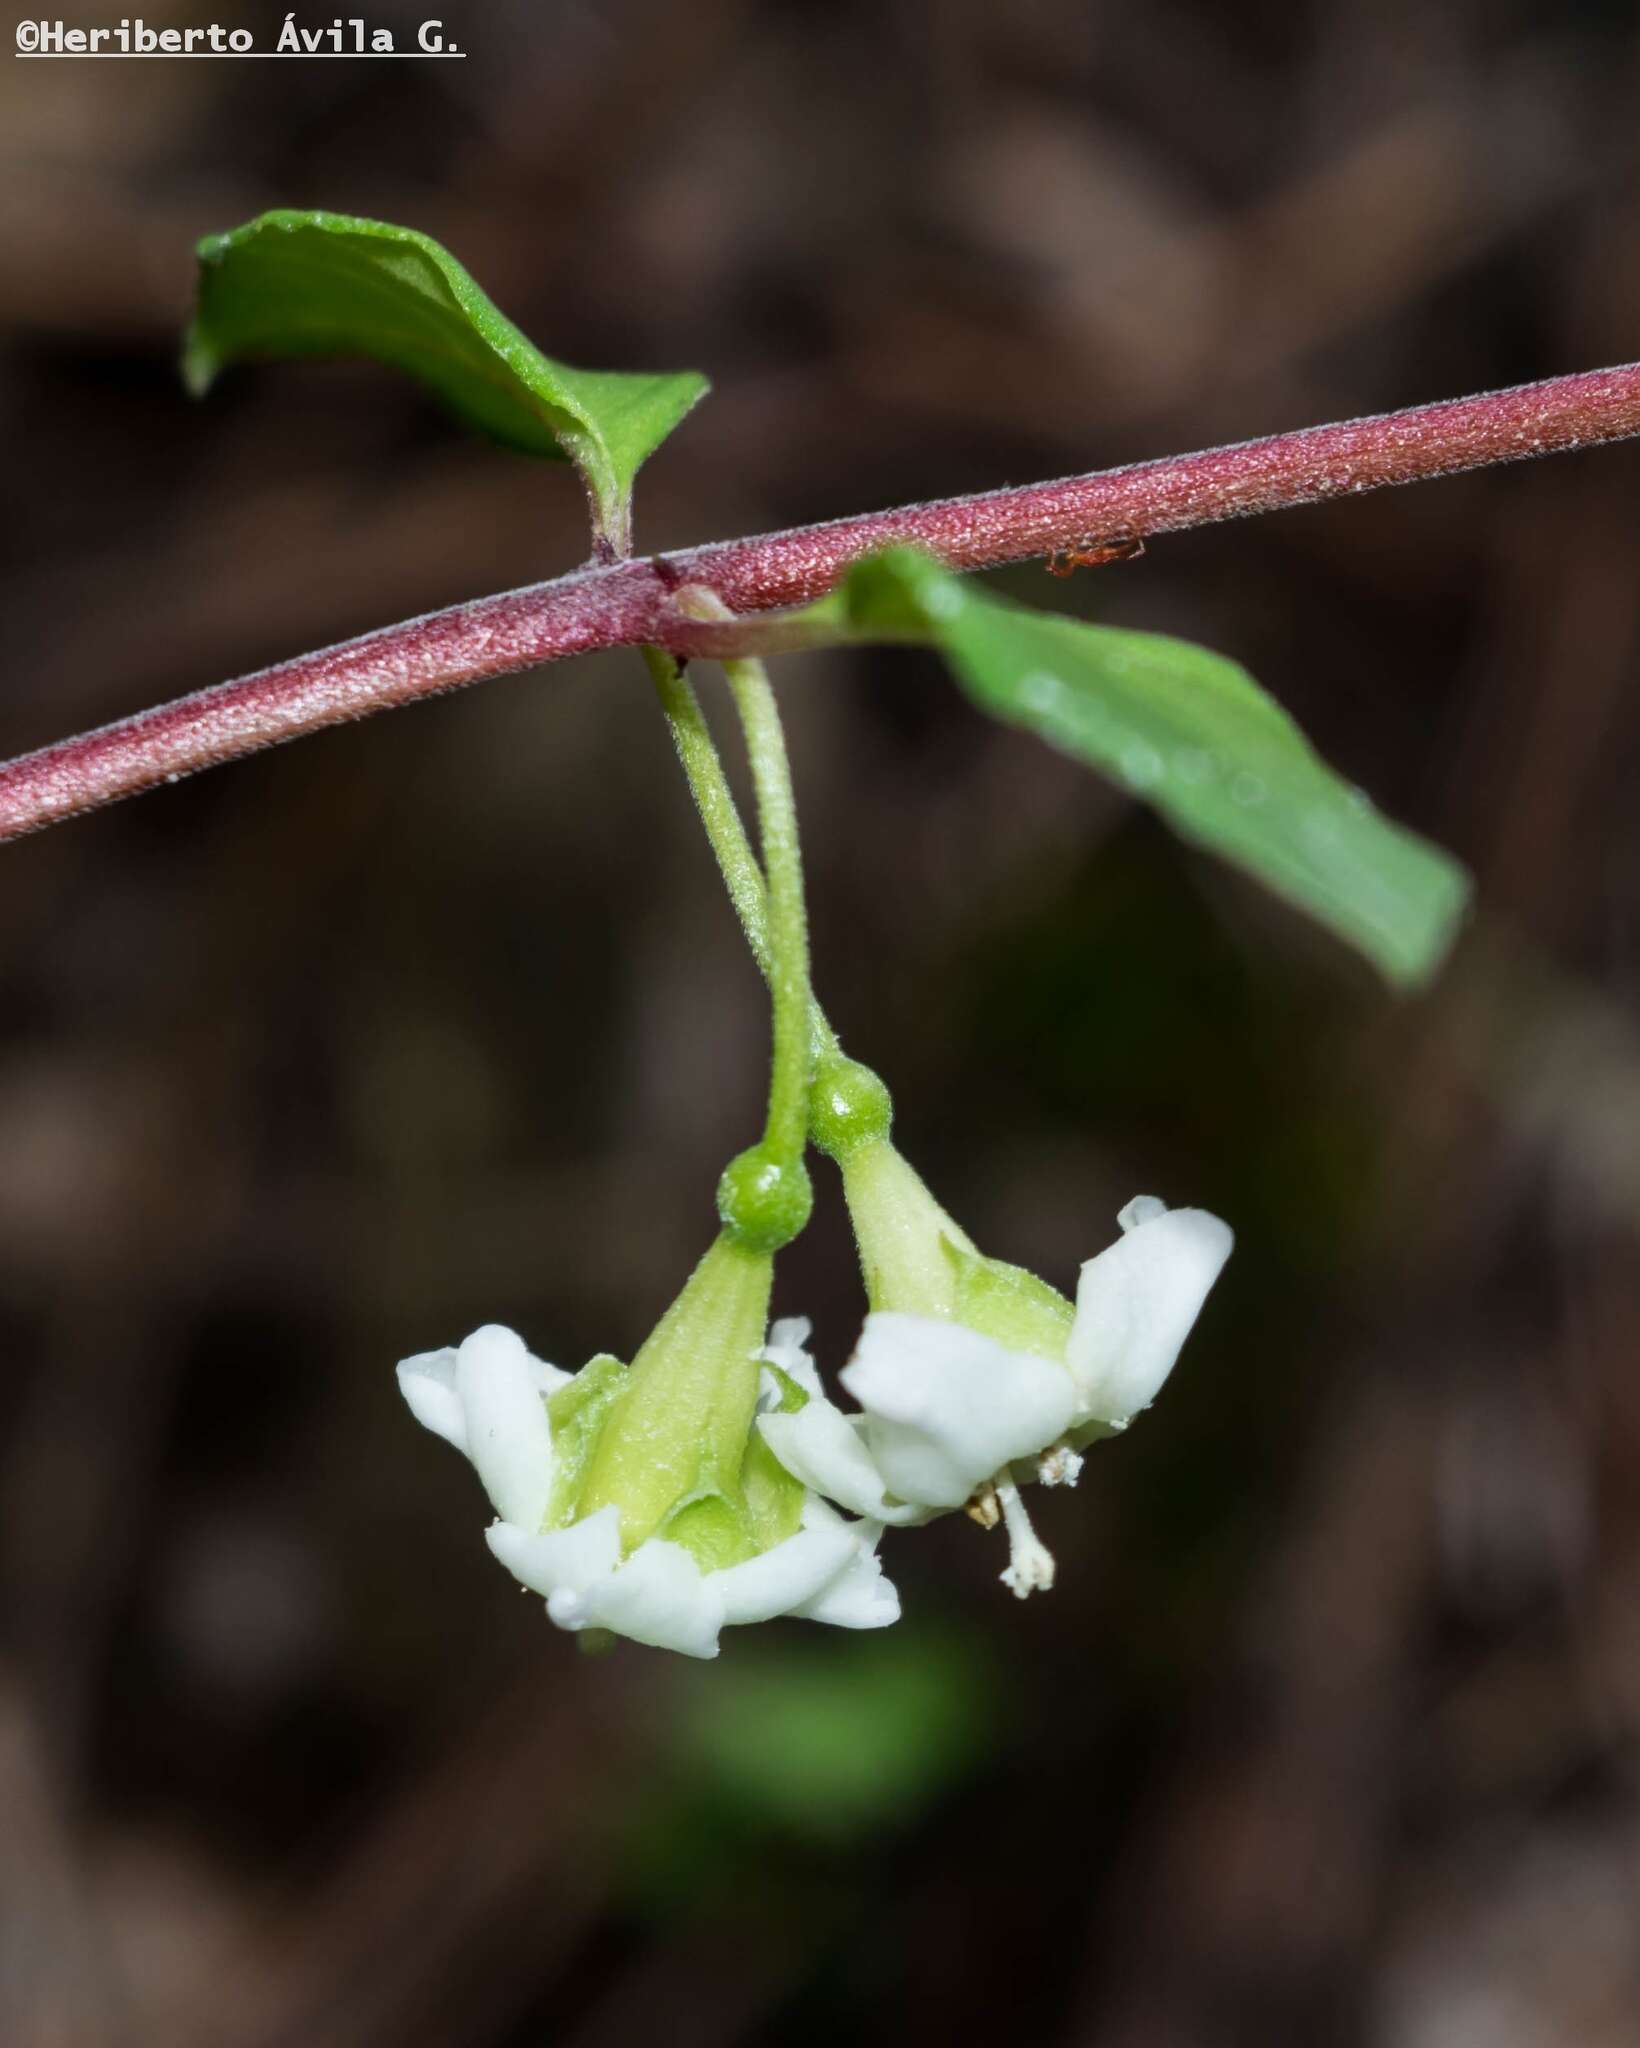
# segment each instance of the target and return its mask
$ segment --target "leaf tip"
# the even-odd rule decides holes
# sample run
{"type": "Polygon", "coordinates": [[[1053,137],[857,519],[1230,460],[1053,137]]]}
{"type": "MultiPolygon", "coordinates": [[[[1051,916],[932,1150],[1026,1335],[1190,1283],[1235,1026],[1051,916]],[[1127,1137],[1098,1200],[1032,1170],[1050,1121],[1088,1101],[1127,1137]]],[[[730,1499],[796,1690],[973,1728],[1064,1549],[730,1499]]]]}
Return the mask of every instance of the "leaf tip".
{"type": "Polygon", "coordinates": [[[1474,908],[1474,877],[1462,864],[1426,842],[1419,843],[1422,851],[1439,865],[1427,878],[1425,916],[1414,939],[1393,951],[1385,947],[1375,955],[1382,972],[1399,993],[1411,996],[1425,991],[1440,974],[1471,921],[1474,908]]]}
{"type": "Polygon", "coordinates": [[[208,392],[222,365],[222,359],[212,344],[204,337],[197,322],[188,329],[179,361],[179,371],[185,390],[192,399],[203,398],[208,392]]]}

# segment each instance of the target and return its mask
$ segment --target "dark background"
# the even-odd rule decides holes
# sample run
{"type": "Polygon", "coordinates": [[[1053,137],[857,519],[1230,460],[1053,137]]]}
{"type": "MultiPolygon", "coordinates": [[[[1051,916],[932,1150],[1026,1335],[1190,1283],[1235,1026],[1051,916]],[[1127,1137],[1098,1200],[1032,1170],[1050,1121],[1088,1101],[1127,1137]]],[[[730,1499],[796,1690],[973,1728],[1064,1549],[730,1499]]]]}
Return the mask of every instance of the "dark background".
{"type": "MultiPolygon", "coordinates": [[[[1240,1246],[1157,1412],[1042,1509],[1061,1587],[1023,1607],[998,1587],[999,1544],[957,1519],[886,1545],[908,1618],[866,1638],[785,1625],[734,1634],[706,1668],[631,1648],[588,1660],[487,1559],[473,1477],[401,1409],[392,1362],[498,1318],[562,1364],[636,1347],[709,1238],[716,1171],[757,1129],[767,1021],[635,657],[573,663],[319,737],[0,851],[0,2038],[32,2048],[498,2048],[915,2040],[1524,2048],[1629,2042],[1640,2019],[1640,1284],[1637,451],[1616,448],[1163,540],[1134,566],[998,579],[1029,599],[1199,637],[1247,662],[1349,776],[1476,867],[1483,911],[1433,995],[1397,1003],[1356,960],[1061,758],[982,721],[920,656],[813,657],[786,665],[821,991],[850,1045],[896,1086],[902,1144],[985,1248],[1068,1284],[1136,1190],[1220,1210],[1240,1246]]],[[[0,63],[5,558],[0,752],[13,752],[392,618],[568,568],[586,548],[574,479],[464,438],[389,373],[314,365],[236,374],[196,407],[173,374],[196,237],[281,203],[373,213],[438,235],[542,346],[577,363],[709,369],[718,389],[639,481],[639,544],[665,546],[1179,450],[1640,356],[1640,23],[1630,5],[1350,4],[631,4],[450,10],[466,63],[0,63]]],[[[780,1264],[776,1307],[815,1316],[823,1364],[845,1357],[861,1304],[830,1168],[814,1229],[780,1264]]]]}

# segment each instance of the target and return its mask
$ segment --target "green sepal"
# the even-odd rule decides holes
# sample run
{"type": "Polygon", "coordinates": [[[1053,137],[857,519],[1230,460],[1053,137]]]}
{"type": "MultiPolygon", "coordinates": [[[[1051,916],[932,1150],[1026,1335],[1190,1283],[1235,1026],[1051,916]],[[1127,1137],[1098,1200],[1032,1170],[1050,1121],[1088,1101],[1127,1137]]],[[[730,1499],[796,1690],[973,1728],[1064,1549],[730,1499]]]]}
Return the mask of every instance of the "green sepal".
{"type": "Polygon", "coordinates": [[[459,263],[432,239],[411,229],[335,213],[281,209],[199,242],[196,314],[185,345],[182,371],[189,390],[200,396],[225,365],[252,358],[363,356],[403,370],[429,387],[460,420],[525,453],[575,463],[592,503],[595,531],[609,553],[624,555],[630,548],[630,499],[635,473],[709,388],[699,372],[635,373],[583,370],[547,357],[499,310],[459,263]]]}
{"type": "Polygon", "coordinates": [[[629,1368],[611,1356],[599,1355],[547,1401],[558,1465],[546,1526],[560,1527],[614,1504],[620,1511],[623,1555],[652,1536],[682,1546],[708,1572],[748,1560],[798,1531],[807,1489],[778,1463],[754,1427],[760,1373],[772,1371],[780,1393],[779,1412],[797,1412],[810,1396],[791,1375],[758,1359],[766,1324],[772,1261],[724,1236],[710,1250],[629,1368]]]}
{"type": "Polygon", "coordinates": [[[948,1242],[945,1252],[957,1272],[953,1319],[1014,1351],[1032,1354],[1058,1363],[1064,1360],[1075,1312],[1072,1302],[1028,1269],[973,1253],[948,1242]]]}
{"type": "Polygon", "coordinates": [[[691,1554],[703,1573],[727,1567],[755,1557],[763,1546],[758,1543],[745,1503],[715,1490],[679,1504],[661,1521],[654,1533],[657,1538],[680,1545],[691,1554]]]}
{"type": "Polygon", "coordinates": [[[554,1455],[554,1480],[545,1522],[546,1528],[562,1528],[577,1518],[577,1502],[582,1483],[608,1415],[625,1388],[628,1369],[619,1358],[601,1353],[589,1361],[569,1383],[548,1396],[547,1405],[554,1455]]]}
{"type": "MultiPolygon", "coordinates": [[[[735,1495],[715,1492],[682,1504],[661,1524],[657,1534],[688,1549],[704,1571],[723,1568],[761,1554],[799,1531],[807,1487],[780,1465],[754,1424],[745,1449],[735,1495]]],[[[812,1397],[789,1373],[765,1360],[760,1370],[773,1376],[781,1397],[772,1413],[797,1413],[812,1397]]]]}
{"type": "Polygon", "coordinates": [[[785,1470],[755,1430],[746,1446],[735,1494],[713,1491],[679,1504],[661,1523],[654,1534],[687,1549],[704,1572],[720,1569],[754,1558],[798,1532],[807,1491],[803,1483],[785,1470]]]}
{"type": "Polygon", "coordinates": [[[765,1360],[761,1369],[773,1377],[780,1391],[780,1399],[776,1407],[768,1412],[783,1414],[794,1414],[800,1412],[808,1403],[811,1397],[808,1391],[785,1370],[765,1360]]]}
{"type": "Polygon", "coordinates": [[[756,1539],[755,1552],[759,1554],[798,1532],[807,1491],[804,1483],[786,1471],[755,1429],[742,1464],[741,1485],[747,1513],[756,1539]]]}
{"type": "Polygon", "coordinates": [[[578,1489],[577,1514],[585,1517],[614,1502],[620,1509],[624,1551],[629,1553],[678,1511],[718,1495],[733,1505],[754,1420],[772,1274],[771,1256],[747,1250],[725,1235],[718,1238],[633,1361],[619,1395],[605,1417],[588,1467],[578,1489]]]}
{"type": "Polygon", "coordinates": [[[840,1161],[845,1193],[860,1257],[869,1306],[874,1310],[891,1310],[936,1317],[951,1315],[956,1303],[956,1270],[948,1256],[952,1247],[978,1255],[969,1237],[942,1208],[907,1161],[887,1139],[871,1139],[848,1151],[840,1161]]]}
{"type": "MultiPolygon", "coordinates": [[[[742,1461],[735,1493],[715,1491],[682,1503],[660,1524],[656,1534],[689,1550],[703,1571],[721,1569],[757,1556],[798,1532],[807,1491],[804,1484],[783,1468],[754,1425],[742,1461]]],[[[782,1395],[775,1412],[795,1413],[808,1403],[809,1395],[791,1376],[765,1362],[762,1369],[774,1374],[782,1395]]]]}
{"type": "Polygon", "coordinates": [[[1073,1303],[1031,1271],[985,1256],[936,1200],[910,1165],[886,1138],[867,1139],[845,1152],[839,1162],[871,1309],[954,1320],[1011,1349],[1063,1362],[1074,1315],[1073,1303]]]}

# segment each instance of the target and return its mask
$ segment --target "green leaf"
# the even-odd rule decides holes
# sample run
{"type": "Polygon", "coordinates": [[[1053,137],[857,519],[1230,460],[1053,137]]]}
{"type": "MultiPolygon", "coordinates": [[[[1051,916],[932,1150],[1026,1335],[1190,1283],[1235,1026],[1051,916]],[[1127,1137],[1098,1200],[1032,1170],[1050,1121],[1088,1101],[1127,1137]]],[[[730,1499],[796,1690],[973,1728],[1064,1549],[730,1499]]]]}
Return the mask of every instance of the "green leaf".
{"type": "Polygon", "coordinates": [[[1465,870],[1439,848],[1388,820],[1319,758],[1291,719],[1236,662],[1194,644],[1165,636],[1096,626],[1019,607],[963,582],[917,551],[896,549],[856,566],[841,592],[843,621],[854,636],[902,639],[915,632],[941,649],[969,698],[992,715],[1033,732],[1147,800],[1184,836],[1231,860],[1366,954],[1393,983],[1412,987],[1432,975],[1451,944],[1471,886],[1465,870]]]}
{"type": "Polygon", "coordinates": [[[200,242],[196,315],[184,349],[183,373],[191,392],[201,396],[224,366],[248,358],[363,356],[400,368],[427,384],[461,420],[524,452],[575,463],[591,499],[596,534],[609,553],[625,554],[630,547],[630,493],[637,469],[705,393],[708,381],[697,372],[634,374],[576,369],[545,356],[503,315],[457,262],[435,242],[414,230],[326,212],[279,210],[200,242]]]}

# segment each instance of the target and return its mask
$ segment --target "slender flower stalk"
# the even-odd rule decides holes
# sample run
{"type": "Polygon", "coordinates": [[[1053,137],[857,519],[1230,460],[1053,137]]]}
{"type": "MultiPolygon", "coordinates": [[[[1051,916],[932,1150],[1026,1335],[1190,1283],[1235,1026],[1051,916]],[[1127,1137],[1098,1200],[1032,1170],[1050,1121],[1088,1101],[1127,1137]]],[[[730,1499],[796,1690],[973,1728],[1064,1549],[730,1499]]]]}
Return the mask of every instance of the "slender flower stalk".
{"type": "Polygon", "coordinates": [[[756,795],[766,883],[773,1051],[764,1149],[782,1162],[799,1162],[806,1144],[811,1050],[808,938],[795,800],[783,730],[772,685],[760,659],[727,660],[724,667],[743,727],[756,795]]]}
{"type": "Polygon", "coordinates": [[[748,837],[714,740],[697,695],[677,659],[660,647],[650,646],[642,650],[681,765],[733,907],[760,972],[767,980],[771,973],[765,877],[748,837]]]}
{"type": "Polygon", "coordinates": [[[972,570],[1073,549],[1091,539],[1141,537],[1640,435],[1640,364],[1632,364],[1076,477],[929,503],[604,567],[426,615],[203,691],[0,765],[0,839],[11,838],[305,733],[478,681],[599,648],[656,643],[679,655],[754,655],[794,645],[790,624],[743,616],[801,604],[826,594],[855,560],[895,543],[919,544],[953,569],[972,570]],[[704,585],[736,616],[727,621],[691,619],[674,600],[685,583],[704,585]]]}
{"type": "MultiPolygon", "coordinates": [[[[766,883],[763,871],[749,839],[713,737],[697,695],[677,659],[659,647],[642,649],[679,759],[726,890],[753,957],[766,982],[771,975],[766,883]]],[[[817,1062],[840,1051],[837,1035],[817,1000],[810,996],[809,1027],[813,1056],[817,1062]]]]}
{"type": "MultiPolygon", "coordinates": [[[[718,1209],[729,1240],[767,1255],[790,1241],[807,1224],[813,1194],[805,1163],[815,1042],[805,903],[794,790],[778,707],[762,661],[748,657],[724,662],[742,726],[757,804],[762,862],[753,856],[704,718],[681,676],[655,670],[663,701],[679,714],[678,744],[709,834],[721,851],[724,876],[771,994],[772,1028],[771,1074],[764,1138],[730,1162],[719,1182],[718,1209]]],[[[698,607],[709,613],[723,609],[712,592],[693,592],[698,607]]]]}

